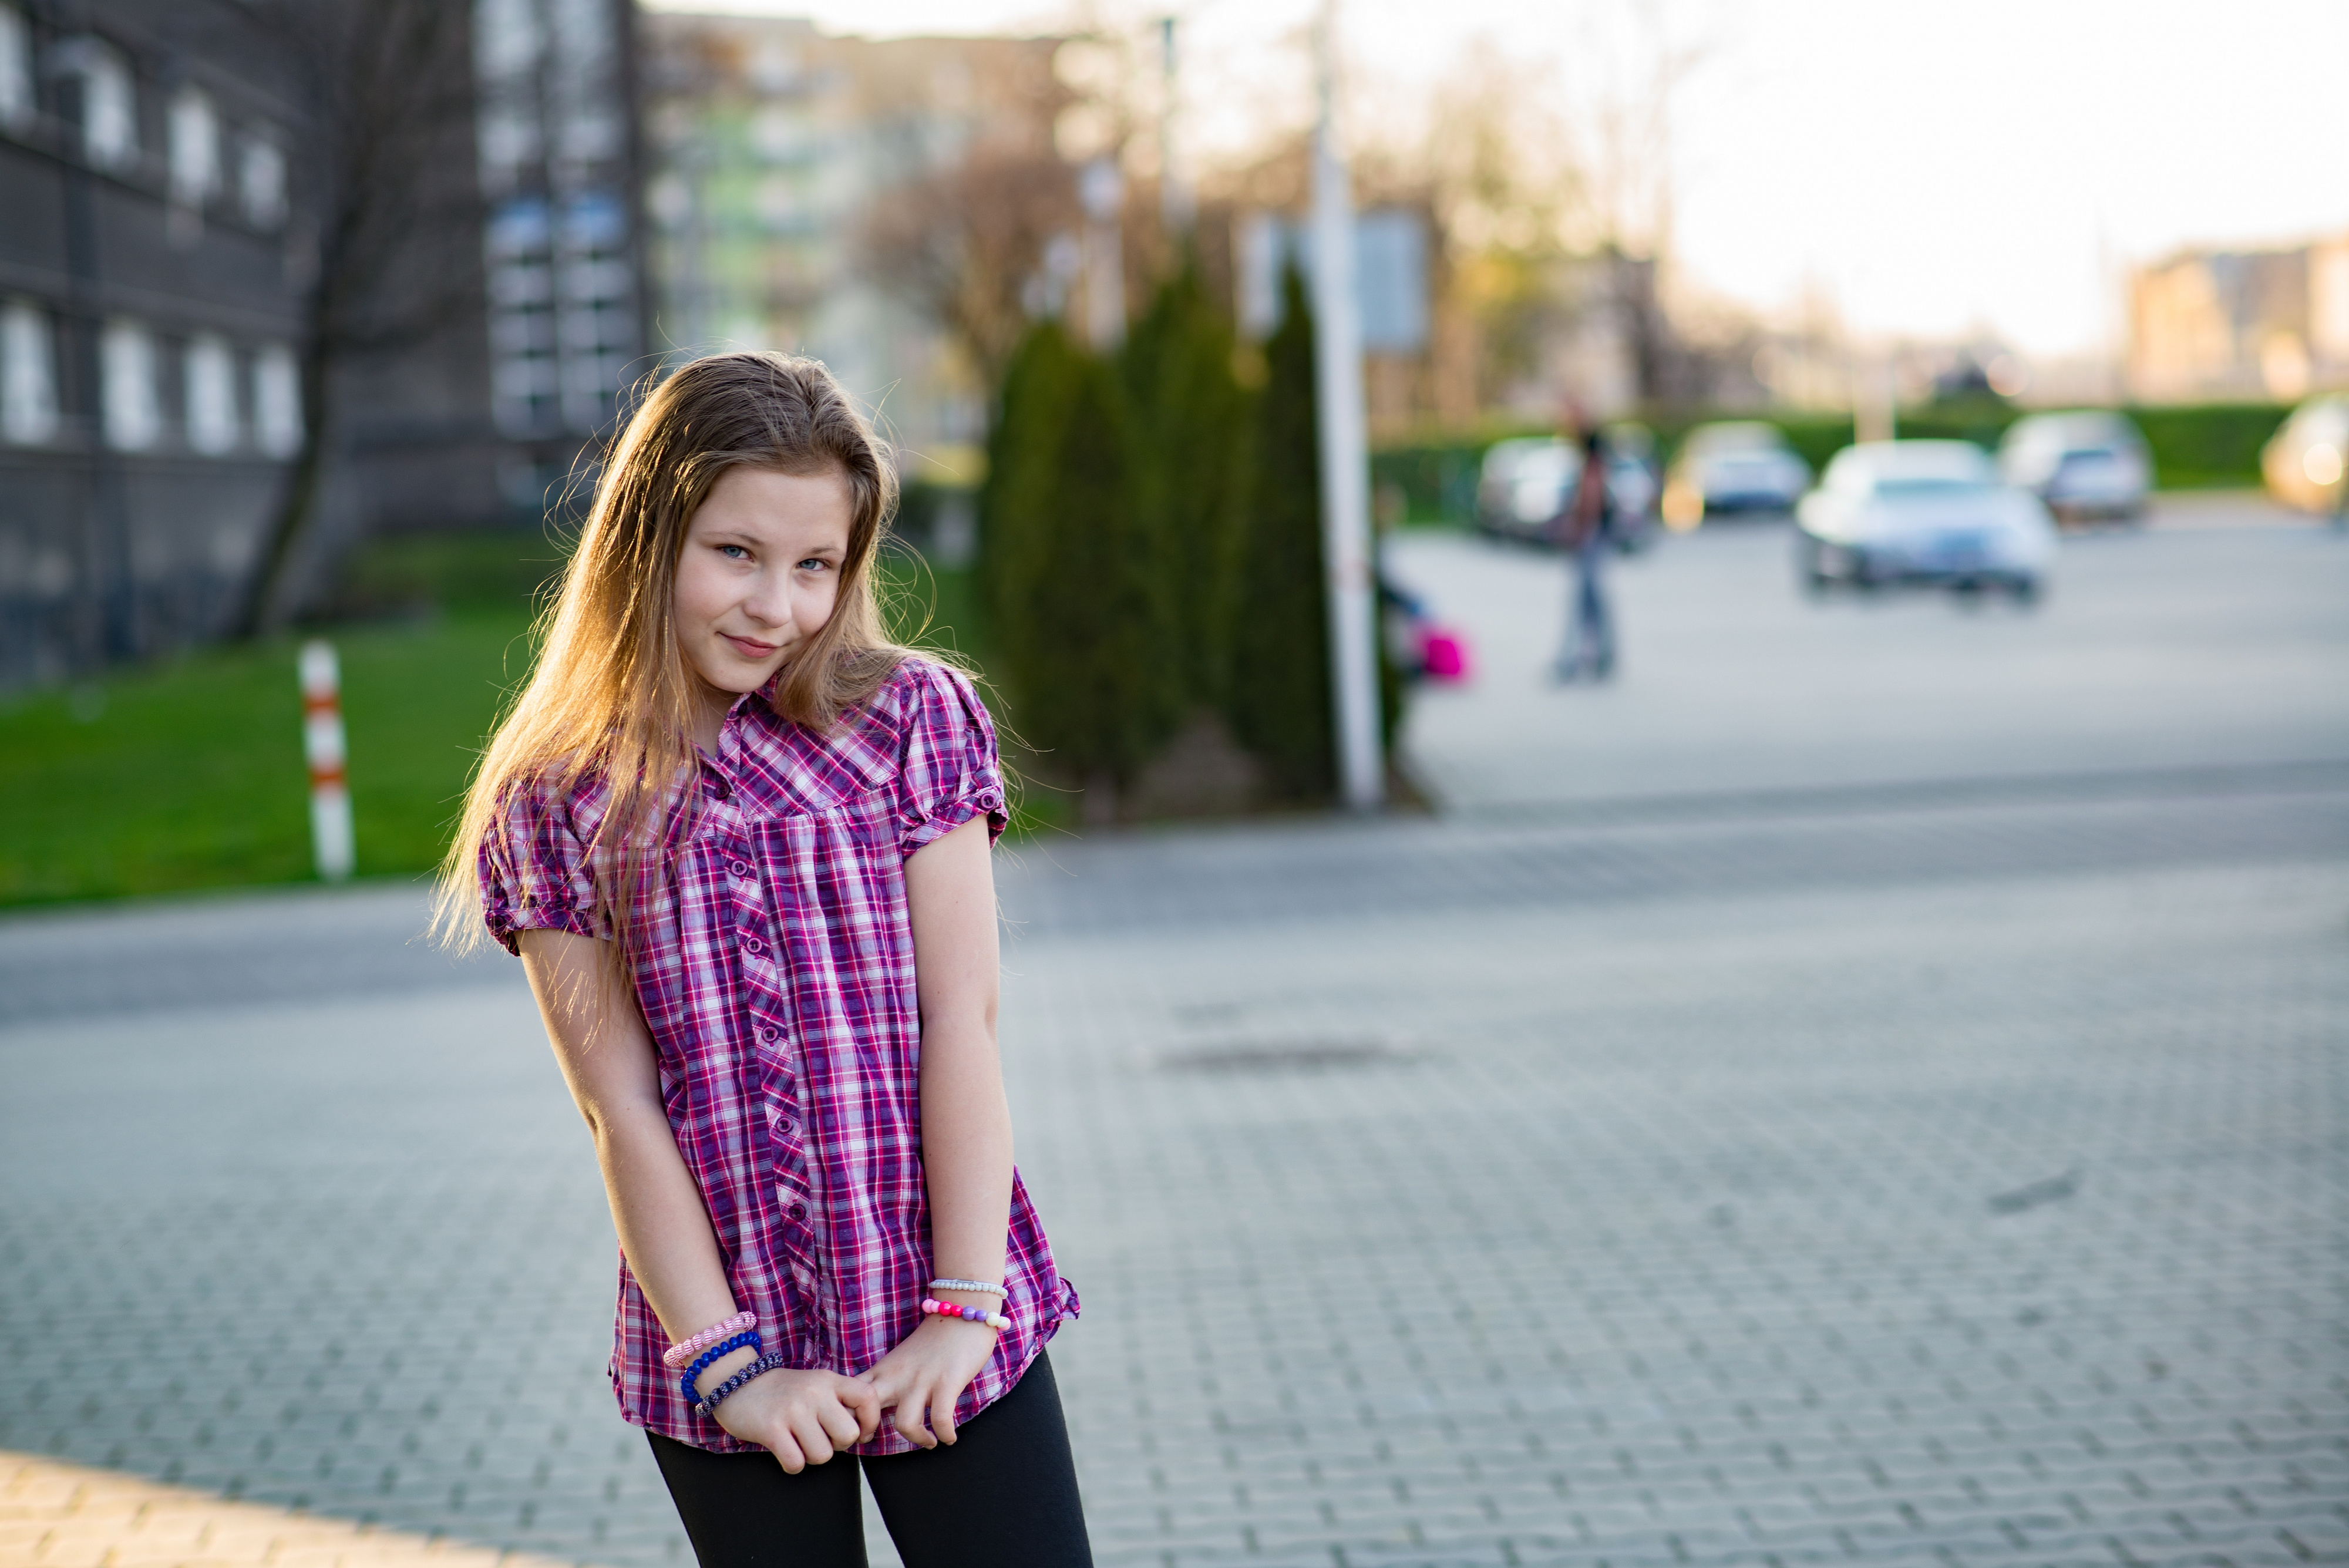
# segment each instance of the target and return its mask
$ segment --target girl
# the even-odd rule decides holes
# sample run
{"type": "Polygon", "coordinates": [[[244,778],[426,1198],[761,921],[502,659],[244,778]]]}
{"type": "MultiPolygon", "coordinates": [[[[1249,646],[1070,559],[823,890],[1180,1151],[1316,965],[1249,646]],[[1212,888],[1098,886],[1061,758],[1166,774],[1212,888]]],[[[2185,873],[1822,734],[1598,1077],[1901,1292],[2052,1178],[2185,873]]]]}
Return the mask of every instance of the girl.
{"type": "Polygon", "coordinates": [[[863,1565],[860,1465],[908,1568],[1090,1563],[1067,1438],[1044,1343],[1078,1309],[1018,1177],[994,1033],[999,954],[988,849],[1007,820],[992,725],[963,675],[886,641],[876,607],[873,558],[895,500],[890,456],[819,363],[734,353],[688,363],[654,392],[617,439],[554,605],[534,674],[487,748],[440,885],[444,932],[491,935],[523,959],[555,1053],[595,1144],[622,1251],[613,1380],[624,1417],[644,1428],[701,1564],[863,1565]]]}

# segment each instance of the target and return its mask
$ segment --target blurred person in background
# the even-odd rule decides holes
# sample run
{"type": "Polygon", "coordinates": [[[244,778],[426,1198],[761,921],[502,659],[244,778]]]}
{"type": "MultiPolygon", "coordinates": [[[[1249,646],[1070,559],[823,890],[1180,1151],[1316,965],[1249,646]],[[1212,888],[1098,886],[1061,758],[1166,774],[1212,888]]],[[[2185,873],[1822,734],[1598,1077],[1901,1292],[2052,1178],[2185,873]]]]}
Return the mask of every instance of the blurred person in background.
{"type": "Polygon", "coordinates": [[[1582,454],[1577,476],[1553,527],[1553,535],[1571,556],[1574,575],[1563,642],[1552,671],[1560,682],[1607,680],[1612,674],[1616,654],[1613,625],[1603,578],[1604,560],[1609,543],[1608,452],[1601,434],[1577,400],[1568,400],[1563,415],[1563,437],[1582,454]]]}

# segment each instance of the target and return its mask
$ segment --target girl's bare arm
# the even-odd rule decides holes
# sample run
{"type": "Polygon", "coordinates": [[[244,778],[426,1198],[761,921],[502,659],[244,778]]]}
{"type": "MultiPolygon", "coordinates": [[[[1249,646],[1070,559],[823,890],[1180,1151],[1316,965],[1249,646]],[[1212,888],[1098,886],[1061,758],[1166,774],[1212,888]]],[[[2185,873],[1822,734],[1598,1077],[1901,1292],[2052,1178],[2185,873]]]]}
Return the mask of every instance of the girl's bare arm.
{"type": "MultiPolygon", "coordinates": [[[[518,944],[557,1060],[594,1138],[616,1231],[631,1270],[673,1343],[735,1314],[737,1309],[702,1194],[678,1148],[660,1096],[656,1050],[634,997],[608,963],[605,944],[568,931],[525,930],[518,944]]],[[[879,1407],[865,1384],[829,1374],[774,1372],[756,1380],[720,1406],[717,1416],[729,1432],[772,1449],[790,1472],[830,1459],[836,1448],[869,1436],[877,1428],[879,1407]]],[[[754,1356],[745,1348],[711,1366],[698,1381],[705,1393],[754,1356]]]]}
{"type": "MultiPolygon", "coordinates": [[[[1000,1282],[1004,1276],[1013,1163],[1012,1134],[995,1032],[1000,967],[987,822],[977,817],[916,852],[905,867],[921,1024],[920,1095],[923,1154],[932,1231],[933,1266],[939,1276],[1000,1282]]],[[[896,1427],[920,1447],[954,1441],[954,1403],[993,1352],[995,1333],[980,1324],[930,1317],[867,1374],[885,1407],[895,1407],[896,1427]]],[[[994,1298],[973,1293],[939,1292],[941,1298],[994,1309],[994,1298]]]]}

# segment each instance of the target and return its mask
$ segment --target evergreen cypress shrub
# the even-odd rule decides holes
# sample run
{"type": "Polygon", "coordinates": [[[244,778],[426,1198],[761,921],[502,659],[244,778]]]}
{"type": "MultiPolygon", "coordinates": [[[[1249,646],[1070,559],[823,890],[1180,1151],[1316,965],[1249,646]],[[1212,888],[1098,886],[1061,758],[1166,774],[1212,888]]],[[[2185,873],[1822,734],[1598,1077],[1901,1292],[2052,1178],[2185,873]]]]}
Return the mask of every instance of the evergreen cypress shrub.
{"type": "Polygon", "coordinates": [[[1136,505],[1168,562],[1183,698],[1193,703],[1215,705],[1225,691],[1229,669],[1231,609],[1242,509],[1247,398],[1233,372],[1234,336],[1229,323],[1208,297],[1195,262],[1162,286],[1129,338],[1119,362],[1135,414],[1137,434],[1136,505]]]}
{"type": "Polygon", "coordinates": [[[1232,670],[1226,708],[1235,737],[1262,763],[1270,791],[1290,801],[1324,801],[1333,794],[1335,780],[1316,410],[1314,330],[1301,277],[1293,266],[1285,271],[1283,323],[1265,345],[1267,379],[1257,402],[1254,450],[1235,600],[1232,670]]]}
{"type": "Polygon", "coordinates": [[[978,499],[978,546],[975,575],[1006,683],[1017,687],[1019,672],[1034,668],[1036,654],[1027,635],[1038,622],[1033,603],[1050,566],[1059,434],[1065,427],[1077,378],[1077,352],[1057,322],[1046,322],[1030,330],[1018,346],[1006,369],[988,437],[987,471],[978,499]]]}
{"type": "Polygon", "coordinates": [[[1170,734],[1179,711],[1180,687],[1167,561],[1137,502],[1135,438],[1124,386],[1108,363],[1078,348],[1056,323],[1033,328],[1010,364],[990,446],[990,467],[982,506],[982,572],[1011,702],[1012,727],[1049,767],[1096,791],[1095,810],[1170,734]]]}

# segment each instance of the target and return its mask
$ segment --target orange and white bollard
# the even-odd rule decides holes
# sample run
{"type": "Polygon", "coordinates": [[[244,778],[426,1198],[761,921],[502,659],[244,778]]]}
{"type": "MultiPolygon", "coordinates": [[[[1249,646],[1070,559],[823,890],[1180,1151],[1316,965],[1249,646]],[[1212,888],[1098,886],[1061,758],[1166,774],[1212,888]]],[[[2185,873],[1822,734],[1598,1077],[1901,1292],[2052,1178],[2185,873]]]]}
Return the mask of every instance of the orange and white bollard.
{"type": "Polygon", "coordinates": [[[322,880],[339,881],[349,878],[355,865],[354,830],[346,774],[346,732],[339,704],[339,669],[335,648],[326,640],[312,640],[301,647],[299,667],[304,705],[305,749],[309,770],[311,814],[316,869],[322,880]]]}

